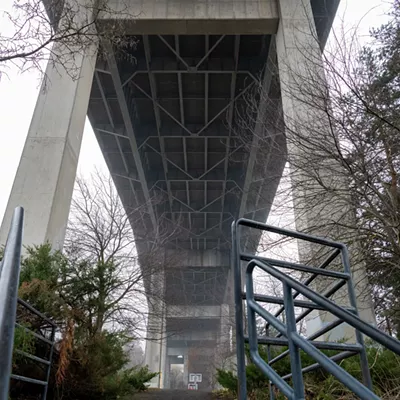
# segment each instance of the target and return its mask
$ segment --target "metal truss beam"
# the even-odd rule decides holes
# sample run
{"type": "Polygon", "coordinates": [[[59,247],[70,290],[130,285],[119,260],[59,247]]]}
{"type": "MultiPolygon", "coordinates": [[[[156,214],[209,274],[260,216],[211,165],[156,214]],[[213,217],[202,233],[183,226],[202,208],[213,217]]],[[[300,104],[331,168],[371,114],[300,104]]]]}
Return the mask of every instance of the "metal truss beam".
{"type": "MultiPolygon", "coordinates": [[[[195,210],[187,204],[175,196],[174,196],[171,194],[170,193],[171,198],[175,200],[184,206],[189,209],[193,212],[196,212],[196,210],[195,210]]],[[[168,194],[165,190],[157,185],[155,185],[156,188],[165,193],[168,194]]],[[[172,208],[171,206],[171,213],[173,213],[172,208]]],[[[182,212],[183,211],[178,212],[181,214],[182,212]]]]}
{"type": "MultiPolygon", "coordinates": [[[[236,35],[234,45],[234,55],[235,71],[232,75],[230,92],[231,96],[231,105],[229,109],[228,116],[228,125],[229,133],[227,141],[225,160],[224,168],[225,180],[226,182],[228,173],[229,161],[229,152],[231,140],[233,120],[234,118],[234,108],[235,102],[233,101],[235,94],[236,90],[237,70],[239,58],[240,44],[240,35],[236,35]]],[[[222,190],[223,194],[221,201],[221,207],[222,211],[220,223],[220,227],[222,230],[222,219],[223,211],[225,207],[225,201],[226,183],[225,183],[222,190]]]]}
{"type": "MultiPolygon", "coordinates": [[[[205,56],[201,59],[195,67],[196,72],[197,70],[209,56],[214,50],[221,42],[225,37],[227,35],[221,35],[219,39],[216,42],[210,49],[206,48],[206,52],[205,56]]],[[[206,35],[207,37],[209,36],[207,35],[206,35]]]]}
{"type": "MultiPolygon", "coordinates": [[[[210,172],[214,169],[221,164],[225,162],[225,157],[224,157],[201,175],[201,176],[196,179],[199,180],[200,180],[210,172]]],[[[236,147],[232,152],[228,154],[228,157],[232,156],[235,153],[239,150],[243,148],[243,145],[240,145],[236,147]]]]}
{"type": "MultiPolygon", "coordinates": [[[[115,130],[115,125],[107,99],[105,95],[99,75],[97,71],[95,73],[95,79],[98,86],[103,104],[106,110],[107,117],[112,128],[115,130]]],[[[130,173],[128,165],[124,154],[121,147],[120,140],[120,135],[113,134],[117,143],[118,150],[120,154],[126,172],[126,176],[123,177],[127,178],[130,173]]],[[[136,205],[139,206],[139,203],[137,195],[131,179],[128,177],[130,187],[132,191],[135,201],[136,205]]],[[[107,155],[107,157],[110,171],[112,176],[116,176],[112,171],[112,165],[107,155]]],[[[140,213],[141,217],[141,221],[144,228],[145,224],[142,213],[140,213]]],[[[102,131],[101,129],[97,129],[98,131],[102,131]]],[[[106,152],[103,152],[105,155],[106,157],[106,152]]],[[[127,137],[123,137],[127,139],[127,137]]]]}
{"type": "MultiPolygon", "coordinates": [[[[253,173],[256,160],[256,155],[258,150],[260,138],[265,128],[265,120],[267,109],[267,101],[261,97],[259,107],[256,119],[250,153],[246,173],[241,203],[239,211],[239,218],[243,216],[246,211],[246,205],[253,177],[253,173]]],[[[268,59],[265,68],[262,84],[262,90],[264,94],[268,95],[270,89],[274,67],[274,63],[275,41],[272,37],[268,54],[268,59]]]]}
{"type": "MultiPolygon", "coordinates": [[[[185,124],[184,102],[183,97],[182,74],[179,72],[177,73],[178,77],[178,84],[179,100],[180,106],[181,120],[181,124],[185,126],[185,124]]],[[[179,60],[180,54],[179,36],[175,34],[175,46],[177,54],[177,60],[179,60]]]]}
{"type": "Polygon", "coordinates": [[[157,35],[160,39],[172,52],[179,60],[180,61],[184,64],[188,71],[190,68],[190,67],[187,63],[179,54],[166,40],[162,35],[157,35]]]}
{"type": "Polygon", "coordinates": [[[107,59],[115,90],[116,91],[125,127],[130,143],[132,152],[142,187],[143,193],[147,206],[153,228],[156,232],[157,228],[157,222],[155,212],[152,205],[151,200],[143,167],[137,145],[132,122],[122,85],[120,78],[117,64],[112,46],[110,42],[104,40],[103,44],[107,51],[107,59]]]}
{"type": "MultiPolygon", "coordinates": [[[[157,97],[156,82],[153,74],[149,72],[149,78],[151,94],[153,105],[154,114],[156,122],[157,132],[160,144],[160,150],[164,172],[165,178],[167,182],[168,193],[167,193],[169,201],[170,207],[171,212],[172,210],[172,205],[173,201],[169,183],[167,179],[168,173],[168,164],[166,160],[165,147],[164,140],[161,136],[160,132],[161,128],[161,120],[160,113],[156,99],[157,97]]],[[[151,53],[148,35],[143,35],[144,48],[145,52],[145,57],[147,68],[150,69],[151,61],[151,53]]]]}
{"type": "MultiPolygon", "coordinates": [[[[207,125],[209,117],[208,114],[209,107],[208,109],[209,103],[208,99],[209,95],[209,74],[205,74],[204,79],[205,84],[205,88],[204,93],[205,91],[204,100],[204,110],[205,108],[204,117],[204,124],[207,125]]],[[[208,54],[209,50],[209,35],[205,35],[205,47],[206,55],[208,54]]]]}
{"type": "MultiPolygon", "coordinates": [[[[141,74],[147,74],[150,72],[154,74],[194,74],[193,70],[166,69],[165,70],[155,69],[147,70],[149,69],[141,69],[134,72],[124,81],[123,86],[124,87],[135,78],[136,75],[141,74]]],[[[228,74],[230,75],[235,71],[231,70],[218,70],[212,69],[214,70],[199,70],[194,72],[197,74],[228,74]]],[[[243,70],[238,70],[236,74],[243,74],[249,76],[256,84],[259,80],[249,71],[243,70]]]]}
{"type": "MultiPolygon", "coordinates": [[[[175,122],[190,135],[196,135],[192,132],[184,125],[178,120],[167,110],[163,107],[157,102],[156,101],[157,106],[165,113],[175,122]]],[[[153,101],[154,101],[151,95],[147,93],[147,92],[134,82],[132,82],[135,87],[140,91],[149,99],[153,101]]]]}
{"type": "Polygon", "coordinates": [[[253,86],[254,86],[254,82],[251,82],[251,83],[247,85],[245,89],[244,89],[232,99],[231,100],[226,106],[222,108],[222,110],[215,115],[200,131],[196,132],[195,135],[199,135],[205,130],[220,116],[231,106],[231,104],[241,97],[253,86]]]}
{"type": "MultiPolygon", "coordinates": [[[[166,161],[168,162],[176,168],[178,169],[192,180],[197,180],[194,177],[179,166],[168,158],[166,156],[166,161]]],[[[148,147],[153,151],[161,156],[161,153],[153,147],[151,145],[147,144],[147,148],[148,147]]],[[[166,179],[167,181],[167,178],[166,179]]]]}

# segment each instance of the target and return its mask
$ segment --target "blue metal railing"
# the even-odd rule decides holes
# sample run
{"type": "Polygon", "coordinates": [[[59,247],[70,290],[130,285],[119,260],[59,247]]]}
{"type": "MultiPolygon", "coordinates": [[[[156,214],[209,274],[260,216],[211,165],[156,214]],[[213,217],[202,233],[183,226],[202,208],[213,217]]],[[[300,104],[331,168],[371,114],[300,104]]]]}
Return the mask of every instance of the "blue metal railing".
{"type": "Polygon", "coordinates": [[[270,400],[274,399],[272,385],[278,388],[288,399],[299,400],[304,399],[303,374],[322,367],[355,393],[361,399],[369,400],[380,399],[373,392],[372,384],[363,334],[396,353],[400,355],[400,342],[360,319],[358,315],[355,290],[352,281],[348,251],[343,244],[309,235],[278,228],[250,220],[240,219],[232,225],[232,258],[234,273],[237,346],[238,400],[247,400],[246,375],[245,342],[249,343],[251,359],[264,373],[270,381],[270,400]],[[274,233],[324,246],[331,249],[331,253],[318,268],[300,264],[255,256],[242,251],[240,247],[240,226],[274,233]],[[254,294],[253,272],[256,267],[281,282],[283,286],[283,298],[254,294]],[[306,338],[300,335],[297,330],[297,324],[314,310],[327,311],[337,318],[324,326],[318,331],[306,338]],[[345,322],[355,329],[356,344],[329,342],[316,340],[345,322]],[[363,384],[339,366],[336,362],[359,354],[363,384]],[[321,295],[313,290],[309,286],[319,275],[339,280],[321,295]],[[340,307],[328,298],[346,286],[351,307],[340,307]],[[290,356],[291,373],[281,377],[271,366],[288,355],[290,356]],[[309,278],[302,284],[281,271],[277,267],[310,273],[309,278]],[[256,326],[257,314],[266,321],[266,336],[258,337],[256,326]],[[315,364],[302,368],[300,356],[300,349],[316,360],[315,364]],[[288,350],[271,359],[270,345],[287,346],[288,350]],[[344,271],[328,270],[329,265],[340,255],[344,271]],[[266,303],[282,305],[273,315],[258,303],[266,303]],[[243,303],[244,299],[247,303],[248,337],[244,335],[244,324],[243,303]],[[267,344],[268,363],[261,357],[258,350],[258,344],[267,344]],[[241,267],[242,261],[248,261],[246,269],[246,291],[243,292],[242,276],[244,271],[241,267]],[[342,351],[330,358],[320,351],[322,349],[342,351]],[[273,337],[269,335],[270,325],[279,333],[273,337]],[[295,307],[305,308],[304,312],[296,316],[295,307]],[[277,319],[285,311],[286,324],[277,319]],[[295,300],[300,295],[309,300],[295,300]],[[292,387],[286,382],[292,380],[292,387]]]}
{"type": "Polygon", "coordinates": [[[28,303],[18,298],[18,294],[23,228],[24,210],[19,206],[14,212],[3,258],[0,263],[0,376],[0,400],[7,400],[9,395],[9,388],[10,378],[26,382],[43,386],[42,395],[42,400],[46,400],[51,369],[54,346],[56,325],[49,319],[34,308],[28,303]],[[28,334],[45,343],[49,348],[49,355],[48,359],[42,358],[18,349],[13,349],[15,327],[17,326],[28,334]],[[46,366],[45,369],[46,380],[40,380],[13,374],[11,373],[12,367],[13,350],[20,355],[24,357],[37,362],[46,366]],[[46,323],[51,331],[50,339],[33,331],[17,322],[17,304],[46,323]]]}

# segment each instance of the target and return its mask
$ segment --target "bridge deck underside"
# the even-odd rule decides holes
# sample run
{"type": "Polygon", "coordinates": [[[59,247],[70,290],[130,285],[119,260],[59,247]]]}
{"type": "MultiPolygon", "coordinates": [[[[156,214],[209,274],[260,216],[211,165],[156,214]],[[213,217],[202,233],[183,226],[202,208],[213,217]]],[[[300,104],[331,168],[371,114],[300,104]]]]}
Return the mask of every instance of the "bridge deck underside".
{"type": "Polygon", "coordinates": [[[268,166],[270,172],[257,179],[250,175],[251,184],[243,197],[250,147],[239,134],[237,118],[259,79],[268,55],[270,35],[243,35],[147,36],[134,37],[135,43],[124,52],[115,53],[105,65],[100,60],[93,85],[89,108],[89,115],[107,162],[125,206],[132,216],[132,224],[138,236],[150,231],[155,224],[164,235],[169,235],[168,247],[178,249],[229,249],[231,222],[238,216],[242,200],[246,202],[244,209],[249,216],[262,220],[267,216],[282,162],[271,160],[268,166]]]}

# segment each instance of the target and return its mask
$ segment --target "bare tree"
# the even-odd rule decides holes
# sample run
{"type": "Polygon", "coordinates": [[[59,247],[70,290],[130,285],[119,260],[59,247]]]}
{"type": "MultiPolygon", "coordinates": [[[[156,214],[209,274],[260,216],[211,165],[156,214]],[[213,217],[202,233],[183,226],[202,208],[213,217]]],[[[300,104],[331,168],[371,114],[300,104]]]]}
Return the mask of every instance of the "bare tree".
{"type": "Polygon", "coordinates": [[[146,208],[147,204],[128,209],[123,206],[111,178],[97,171],[89,180],[77,178],[75,194],[72,201],[70,216],[64,248],[64,253],[69,261],[68,266],[62,279],[64,290],[68,290],[71,306],[76,306],[81,300],[88,312],[84,317],[90,325],[90,330],[94,335],[105,327],[121,329],[125,329],[140,338],[148,320],[148,309],[146,303],[162,304],[164,300],[163,284],[154,284],[165,265],[166,259],[160,256],[163,245],[172,233],[136,231],[136,237],[132,227],[140,221],[140,217],[146,208]],[[147,245],[145,253],[138,254],[136,243],[145,241],[147,245]],[[77,297],[70,296],[75,290],[77,297]]]}
{"type": "MultiPolygon", "coordinates": [[[[272,153],[280,154],[288,163],[277,194],[276,211],[281,215],[295,211],[297,229],[339,240],[349,245],[352,252],[353,270],[357,272],[367,268],[369,280],[373,285],[375,306],[380,315],[379,322],[390,332],[399,331],[398,318],[399,291],[398,284],[400,253],[400,210],[399,206],[400,130],[398,107],[399,45],[398,41],[400,21],[399,2],[394,0],[388,24],[371,32],[373,41],[371,46],[360,46],[355,39],[354,31],[349,35],[333,33],[333,40],[322,56],[315,52],[316,37],[309,37],[310,47],[298,42],[298,50],[304,62],[301,68],[296,68],[273,56],[269,63],[273,77],[272,88],[264,89],[262,76],[255,90],[237,112],[240,120],[237,132],[247,146],[251,146],[256,134],[263,159],[272,153]],[[293,99],[296,107],[283,115],[282,106],[276,94],[293,99]],[[267,105],[260,121],[260,104],[267,105]],[[262,129],[254,130],[255,124],[262,124],[262,129]]],[[[355,274],[356,283],[361,289],[368,291],[369,286],[365,284],[365,274],[355,274]]],[[[307,259],[307,253],[302,253],[300,258],[307,259]]],[[[264,168],[260,161],[256,167],[264,168]]],[[[274,243],[267,241],[268,248],[274,243]]]]}
{"type": "Polygon", "coordinates": [[[3,12],[2,20],[5,27],[0,34],[0,73],[6,73],[8,68],[12,65],[23,71],[34,68],[44,73],[45,62],[50,61],[61,71],[68,73],[72,78],[77,78],[78,69],[75,60],[80,54],[96,55],[99,42],[105,41],[121,50],[135,45],[134,37],[125,36],[125,21],[136,18],[138,14],[131,11],[128,3],[120,2],[118,11],[111,6],[108,0],[14,0],[11,11],[3,12]]]}

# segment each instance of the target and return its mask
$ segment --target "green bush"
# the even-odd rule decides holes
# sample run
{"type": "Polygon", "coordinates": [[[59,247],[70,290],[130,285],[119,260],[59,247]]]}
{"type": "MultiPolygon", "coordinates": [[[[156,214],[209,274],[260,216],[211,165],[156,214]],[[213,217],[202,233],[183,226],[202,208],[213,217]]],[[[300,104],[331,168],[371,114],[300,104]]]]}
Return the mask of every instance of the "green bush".
{"type": "Polygon", "coordinates": [[[25,356],[21,355],[14,350],[19,350],[32,355],[35,351],[35,339],[32,335],[25,331],[25,329],[21,326],[16,326],[14,333],[14,343],[13,362],[13,366],[20,362],[26,360],[25,356]]]}
{"type": "Polygon", "coordinates": [[[159,374],[150,372],[147,366],[143,367],[137,366],[107,377],[104,383],[104,388],[103,397],[107,400],[111,400],[138,392],[147,390],[146,382],[147,383],[159,374]]]}
{"type": "MultiPolygon", "coordinates": [[[[367,352],[368,358],[374,390],[379,396],[386,399],[390,399],[391,394],[395,394],[399,392],[400,388],[400,357],[389,350],[384,349],[374,346],[367,346],[367,352]]],[[[306,398],[311,400],[323,400],[344,399],[348,400],[358,399],[348,389],[331,375],[321,368],[317,370],[304,375],[304,380],[306,392],[306,398]]],[[[265,399],[268,392],[268,378],[251,362],[246,368],[247,387],[249,399],[265,399]]],[[[237,394],[237,376],[231,371],[217,370],[217,380],[219,384],[233,395],[237,394]]],[[[344,360],[340,364],[344,369],[358,379],[361,380],[361,370],[359,356],[355,356],[344,360]]],[[[274,368],[278,374],[282,376],[291,373],[289,356],[274,364],[274,368]]],[[[301,351],[302,368],[315,363],[314,359],[301,351]]],[[[266,362],[267,358],[266,346],[259,346],[259,354],[266,362]]],[[[287,350],[284,348],[279,350],[272,348],[272,358],[287,350]]],[[[331,356],[337,353],[333,351],[323,351],[327,356],[331,356]]],[[[277,391],[275,399],[280,400],[285,398],[277,391]]]]}

